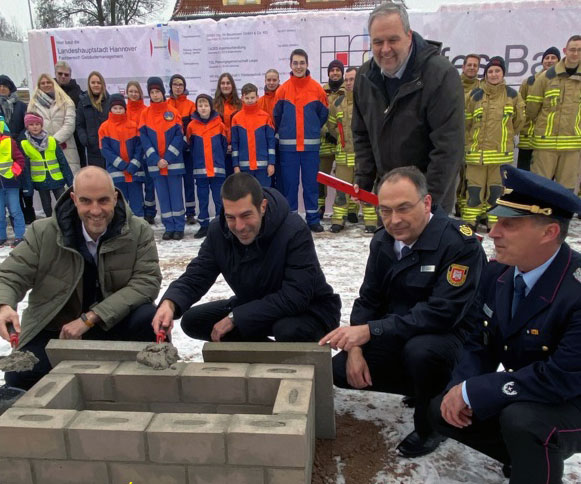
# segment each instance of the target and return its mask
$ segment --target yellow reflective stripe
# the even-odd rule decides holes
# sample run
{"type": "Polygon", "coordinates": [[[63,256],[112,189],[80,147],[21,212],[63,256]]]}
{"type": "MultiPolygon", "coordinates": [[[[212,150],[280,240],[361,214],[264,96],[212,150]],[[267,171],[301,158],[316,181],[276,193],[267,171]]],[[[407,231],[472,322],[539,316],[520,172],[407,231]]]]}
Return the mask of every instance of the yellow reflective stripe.
{"type": "MultiPolygon", "coordinates": [[[[502,152],[506,152],[507,148],[507,144],[508,134],[507,124],[511,117],[507,116],[503,116],[503,119],[501,125],[501,142],[500,151],[502,152]]],[[[506,106],[505,108],[505,114],[507,113],[506,106]]]]}
{"type": "Polygon", "coordinates": [[[555,112],[552,112],[548,114],[547,119],[547,123],[545,131],[545,136],[550,136],[552,132],[553,123],[555,114],[555,112]]]}
{"type": "Polygon", "coordinates": [[[561,91],[560,89],[552,89],[544,92],[544,96],[545,98],[550,97],[559,96],[561,91]]]}
{"type": "Polygon", "coordinates": [[[529,95],[526,97],[526,101],[527,103],[532,102],[542,103],[543,101],[543,97],[541,96],[537,96],[529,95]]]}
{"type": "Polygon", "coordinates": [[[580,103],[575,122],[575,127],[574,125],[575,133],[579,136],[581,136],[581,103],[580,103]]]}

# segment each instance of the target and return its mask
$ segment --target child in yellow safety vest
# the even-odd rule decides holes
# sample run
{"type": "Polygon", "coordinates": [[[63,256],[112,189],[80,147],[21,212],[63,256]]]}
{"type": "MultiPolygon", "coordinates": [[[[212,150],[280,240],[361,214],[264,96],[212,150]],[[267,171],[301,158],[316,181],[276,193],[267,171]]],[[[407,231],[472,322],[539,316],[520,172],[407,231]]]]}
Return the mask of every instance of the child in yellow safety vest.
{"type": "MultiPolygon", "coordinates": [[[[19,193],[21,185],[21,176],[23,173],[25,165],[25,161],[23,156],[19,149],[17,144],[6,130],[2,129],[0,132],[0,247],[3,247],[7,241],[7,228],[5,212],[7,206],[10,215],[13,219],[13,223],[15,238],[11,247],[16,247],[23,239],[25,231],[25,222],[23,213],[20,204],[20,198],[19,193]]],[[[0,114],[0,127],[5,126],[4,118],[0,114]]]]}
{"type": "Polygon", "coordinates": [[[26,158],[26,170],[29,171],[32,184],[39,194],[44,213],[49,218],[52,214],[52,208],[51,191],[56,201],[65,192],[65,185],[72,186],[73,180],[73,175],[65,156],[56,139],[48,134],[43,128],[43,117],[36,113],[30,112],[24,116],[25,131],[20,140],[20,145],[26,158]]]}

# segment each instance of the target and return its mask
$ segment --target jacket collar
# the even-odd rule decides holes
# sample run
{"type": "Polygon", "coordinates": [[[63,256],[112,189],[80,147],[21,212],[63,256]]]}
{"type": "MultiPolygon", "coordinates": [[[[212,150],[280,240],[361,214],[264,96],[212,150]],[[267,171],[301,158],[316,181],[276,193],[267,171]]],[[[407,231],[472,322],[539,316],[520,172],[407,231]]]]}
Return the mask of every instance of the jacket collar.
{"type": "MultiPolygon", "coordinates": [[[[554,69],[556,73],[558,76],[562,76],[567,75],[565,63],[565,58],[563,58],[556,64],[549,69],[554,69]]],[[[572,75],[570,77],[581,81],[581,62],[577,67],[576,72],[572,75]]]]}

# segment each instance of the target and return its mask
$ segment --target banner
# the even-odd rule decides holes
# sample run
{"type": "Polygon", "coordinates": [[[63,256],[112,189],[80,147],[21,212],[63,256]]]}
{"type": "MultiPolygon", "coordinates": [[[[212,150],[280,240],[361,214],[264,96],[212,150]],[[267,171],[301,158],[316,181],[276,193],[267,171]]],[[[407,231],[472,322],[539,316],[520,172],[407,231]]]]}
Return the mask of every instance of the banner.
{"type": "MultiPolygon", "coordinates": [[[[266,69],[275,68],[281,73],[281,82],[289,76],[289,53],[296,48],[303,48],[309,55],[309,68],[313,77],[321,82],[327,82],[327,64],[335,58],[350,66],[359,66],[371,55],[367,24],[369,11],[334,11],[227,18],[219,21],[208,19],[146,26],[96,27],[29,31],[29,41],[32,88],[41,72],[53,74],[55,61],[66,60],[72,67],[72,75],[85,90],[89,72],[96,70],[104,75],[109,93],[124,92],[128,80],[138,80],[144,87],[148,76],[161,76],[167,84],[172,74],[178,73],[184,76],[192,99],[200,92],[214,95],[219,75],[224,72],[232,73],[239,89],[244,83],[251,82],[262,88],[266,69]]],[[[466,54],[474,52],[483,55],[481,74],[489,56],[501,55],[506,59],[508,83],[515,86],[539,68],[542,54],[549,46],[564,47],[568,38],[578,32],[578,20],[581,16],[581,5],[566,0],[558,3],[528,2],[509,4],[486,4],[479,8],[473,5],[442,8],[436,12],[409,12],[412,29],[428,39],[443,42],[443,52],[459,69],[466,54]]]]}

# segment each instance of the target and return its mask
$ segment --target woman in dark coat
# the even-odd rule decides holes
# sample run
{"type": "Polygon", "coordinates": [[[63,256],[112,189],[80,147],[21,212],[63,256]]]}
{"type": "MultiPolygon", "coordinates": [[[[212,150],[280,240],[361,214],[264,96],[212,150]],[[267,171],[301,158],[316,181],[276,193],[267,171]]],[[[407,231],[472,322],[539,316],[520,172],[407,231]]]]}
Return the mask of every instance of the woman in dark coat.
{"type": "Polygon", "coordinates": [[[76,128],[79,139],[82,145],[86,148],[88,165],[95,165],[105,168],[105,161],[101,154],[99,147],[98,131],[100,126],[108,117],[107,107],[109,95],[106,90],[106,85],[103,77],[98,71],[92,71],[88,77],[88,88],[86,93],[81,94],[77,109],[76,128]]]}

